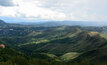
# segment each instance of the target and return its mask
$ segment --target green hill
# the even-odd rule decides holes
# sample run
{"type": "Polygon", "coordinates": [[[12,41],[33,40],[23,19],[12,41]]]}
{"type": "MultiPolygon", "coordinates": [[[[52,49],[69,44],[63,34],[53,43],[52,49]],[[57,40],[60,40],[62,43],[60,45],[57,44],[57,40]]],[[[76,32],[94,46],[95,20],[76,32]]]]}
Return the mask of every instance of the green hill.
{"type": "Polygon", "coordinates": [[[55,57],[56,59],[56,56],[51,54],[37,54],[39,55],[35,54],[38,56],[33,56],[32,58],[23,54],[22,53],[9,48],[5,48],[5,49],[0,48],[0,65],[63,65],[61,64],[65,65],[69,65],[71,63],[68,64],[64,62],[54,60],[55,57]]]}
{"type": "Polygon", "coordinates": [[[45,43],[43,43],[36,45],[31,45],[33,44],[29,45],[21,46],[23,47],[27,46],[25,47],[30,46],[36,50],[33,52],[43,52],[48,53],[59,54],[63,54],[69,52],[81,52],[79,53],[84,52],[90,50],[96,49],[104,46],[105,44],[106,46],[106,41],[107,43],[106,39],[105,39],[98,34],[96,35],[91,35],[91,32],[81,32],[77,34],[73,37],[67,37],[60,39],[53,40],[49,42],[45,43]],[[40,44],[41,46],[37,48],[37,47],[34,46],[39,46],[40,44]]]}
{"type": "Polygon", "coordinates": [[[28,57],[21,53],[9,48],[5,48],[5,49],[0,48],[0,65],[16,65],[14,64],[19,65],[29,65],[27,64],[28,62],[27,63],[28,60],[27,61],[28,58],[28,57]]]}
{"type": "Polygon", "coordinates": [[[100,32],[102,31],[101,29],[103,28],[95,27],[87,27],[71,26],[67,26],[49,27],[41,27],[27,26],[11,27],[13,26],[6,28],[0,28],[0,43],[2,43],[6,45],[6,47],[11,47],[10,48],[3,49],[0,49],[0,65],[12,65],[13,62],[14,64],[15,65],[51,65],[82,65],[97,64],[101,64],[105,63],[106,59],[103,58],[107,56],[103,53],[107,54],[106,52],[107,44],[107,35],[100,32]],[[23,64],[19,64],[23,62],[25,63],[23,64]],[[16,49],[18,51],[15,51],[16,49]],[[92,61],[96,60],[95,61],[95,62],[92,61]],[[71,61],[70,62],[70,63],[67,62],[71,61]],[[15,50],[13,50],[14,48],[15,50]],[[18,52],[19,51],[21,52],[18,52]],[[24,53],[26,54],[23,54],[24,53]],[[29,56],[26,56],[27,55],[29,56]],[[104,61],[101,61],[102,60],[104,61]],[[74,61],[76,62],[73,62],[74,61]]]}
{"type": "MultiPolygon", "coordinates": [[[[101,48],[103,49],[98,49],[86,52],[82,54],[78,57],[74,60],[79,63],[82,62],[86,61],[89,62],[90,65],[107,65],[107,48],[101,48]]],[[[73,62],[74,62],[74,61],[73,60],[73,62]]]]}
{"type": "Polygon", "coordinates": [[[7,26],[7,22],[6,24],[3,20],[0,20],[0,27],[4,27],[7,26]]]}

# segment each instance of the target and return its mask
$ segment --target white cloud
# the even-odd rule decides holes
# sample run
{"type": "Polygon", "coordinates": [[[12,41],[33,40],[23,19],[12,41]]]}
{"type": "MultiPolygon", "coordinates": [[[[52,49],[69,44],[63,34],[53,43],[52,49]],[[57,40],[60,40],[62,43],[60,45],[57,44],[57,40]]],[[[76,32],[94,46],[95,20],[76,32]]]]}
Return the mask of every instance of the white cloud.
{"type": "Polygon", "coordinates": [[[35,18],[35,19],[39,18],[43,19],[58,20],[63,20],[67,17],[66,16],[64,13],[56,11],[51,10],[51,9],[41,7],[37,7],[41,5],[38,1],[32,1],[34,0],[30,1],[26,1],[22,0],[24,1],[20,0],[15,0],[14,3],[17,4],[18,4],[18,6],[8,7],[6,7],[0,6],[0,10],[1,8],[0,13],[1,15],[0,16],[8,16],[15,17],[30,18],[35,18]]]}
{"type": "Polygon", "coordinates": [[[3,6],[7,7],[10,6],[15,6],[13,2],[13,0],[0,0],[0,5],[3,6]]]}
{"type": "Polygon", "coordinates": [[[15,17],[17,13],[16,10],[16,8],[12,7],[6,7],[0,6],[0,16],[6,16],[11,17],[15,17]]]}
{"type": "Polygon", "coordinates": [[[106,16],[107,18],[107,11],[106,13],[107,9],[106,10],[107,3],[106,5],[107,0],[14,0],[11,2],[15,5],[16,5],[18,6],[8,7],[0,6],[0,16],[16,17],[22,18],[35,19],[41,19],[56,20],[79,20],[84,21],[82,20],[91,21],[107,21],[106,16]]]}

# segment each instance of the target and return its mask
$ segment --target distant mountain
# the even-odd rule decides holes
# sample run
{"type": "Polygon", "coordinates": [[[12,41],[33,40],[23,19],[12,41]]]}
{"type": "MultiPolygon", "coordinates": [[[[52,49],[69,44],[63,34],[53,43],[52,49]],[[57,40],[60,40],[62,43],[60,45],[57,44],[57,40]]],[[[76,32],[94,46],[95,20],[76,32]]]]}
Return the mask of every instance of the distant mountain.
{"type": "Polygon", "coordinates": [[[2,20],[0,20],[0,26],[2,27],[3,26],[7,26],[7,23],[2,20]]]}
{"type": "Polygon", "coordinates": [[[23,27],[24,26],[25,28],[25,25],[23,25],[16,23],[6,23],[5,21],[1,20],[0,21],[0,27],[4,28],[13,27],[23,27]]]}
{"type": "Polygon", "coordinates": [[[43,22],[26,22],[20,23],[18,24],[29,25],[40,26],[47,27],[60,26],[64,25],[71,26],[77,25],[82,26],[107,26],[107,22],[101,23],[103,22],[96,22],[92,21],[94,22],[88,21],[43,21],[45,22],[41,21],[43,22]]]}
{"type": "MultiPolygon", "coordinates": [[[[47,21],[43,20],[45,21],[41,21],[29,22],[28,21],[26,22],[27,21],[23,22],[9,23],[8,23],[10,26],[14,26],[23,25],[24,26],[25,25],[30,26],[43,27],[49,27],[62,26],[64,25],[69,26],[73,26],[77,25],[82,26],[107,26],[107,22],[102,22],[104,23],[100,22],[98,22],[92,21],[94,22],[90,21],[47,21]]],[[[2,20],[0,20],[0,26],[3,26],[7,24],[7,23],[6,23],[2,20]]]]}
{"type": "Polygon", "coordinates": [[[7,24],[2,20],[0,20],[0,24],[7,24]]]}

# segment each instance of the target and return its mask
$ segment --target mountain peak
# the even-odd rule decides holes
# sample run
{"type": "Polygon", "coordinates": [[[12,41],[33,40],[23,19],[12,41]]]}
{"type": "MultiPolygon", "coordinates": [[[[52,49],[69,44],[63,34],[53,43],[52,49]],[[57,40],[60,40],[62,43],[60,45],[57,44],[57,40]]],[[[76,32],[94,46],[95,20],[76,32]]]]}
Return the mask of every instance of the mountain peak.
{"type": "Polygon", "coordinates": [[[6,26],[8,24],[2,20],[0,20],[0,26],[3,27],[1,26],[6,26]]]}
{"type": "Polygon", "coordinates": [[[0,24],[5,24],[7,23],[2,20],[0,20],[0,24]]]}

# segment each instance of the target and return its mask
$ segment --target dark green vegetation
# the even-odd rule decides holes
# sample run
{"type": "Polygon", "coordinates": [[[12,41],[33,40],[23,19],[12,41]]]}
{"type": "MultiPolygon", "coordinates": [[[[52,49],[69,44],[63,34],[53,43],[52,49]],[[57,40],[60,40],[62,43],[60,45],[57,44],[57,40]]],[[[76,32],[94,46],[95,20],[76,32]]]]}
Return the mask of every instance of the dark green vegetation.
{"type": "Polygon", "coordinates": [[[44,55],[44,53],[41,57],[39,54],[36,56],[39,56],[39,58],[31,58],[25,55],[20,52],[18,52],[12,49],[8,48],[2,49],[0,47],[0,65],[70,65],[70,62],[69,64],[64,62],[58,61],[52,60],[54,59],[50,59],[46,58],[49,57],[44,55]]]}
{"type": "Polygon", "coordinates": [[[107,27],[89,27],[71,26],[66,26],[48,27],[43,27],[27,25],[11,24],[1,21],[0,24],[0,43],[2,43],[6,45],[6,48],[4,49],[0,49],[0,65],[107,65],[107,34],[107,27]]]}
{"type": "Polygon", "coordinates": [[[92,63],[89,64],[95,65],[94,64],[98,65],[99,64],[105,64],[106,65],[107,63],[107,48],[101,48],[103,49],[98,49],[86,52],[81,55],[77,58],[74,60],[79,62],[83,61],[87,61],[92,63]]]}

